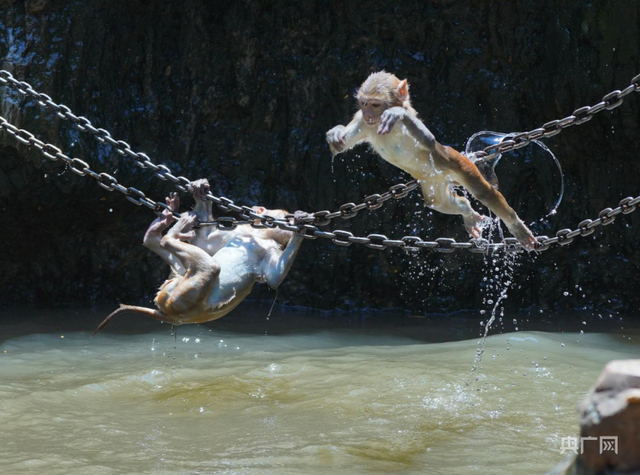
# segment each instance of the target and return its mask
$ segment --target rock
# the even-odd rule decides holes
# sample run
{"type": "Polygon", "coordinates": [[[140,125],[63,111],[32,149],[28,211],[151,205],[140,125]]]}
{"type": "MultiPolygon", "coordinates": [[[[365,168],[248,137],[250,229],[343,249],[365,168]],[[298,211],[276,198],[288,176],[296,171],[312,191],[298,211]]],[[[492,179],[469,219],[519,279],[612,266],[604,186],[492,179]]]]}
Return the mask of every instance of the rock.
{"type": "Polygon", "coordinates": [[[581,428],[578,455],[571,454],[548,475],[640,475],[640,359],[634,360],[615,360],[607,364],[593,387],[579,405],[579,410],[581,417],[581,428]]]}
{"type": "Polygon", "coordinates": [[[596,437],[595,441],[585,439],[584,450],[578,461],[585,475],[605,473],[608,468],[620,473],[640,472],[640,359],[637,360],[616,360],[607,364],[595,385],[579,406],[581,417],[581,438],[596,437]],[[611,439],[612,446],[618,451],[601,449],[601,441],[610,437],[617,437],[617,444],[611,439]]]}

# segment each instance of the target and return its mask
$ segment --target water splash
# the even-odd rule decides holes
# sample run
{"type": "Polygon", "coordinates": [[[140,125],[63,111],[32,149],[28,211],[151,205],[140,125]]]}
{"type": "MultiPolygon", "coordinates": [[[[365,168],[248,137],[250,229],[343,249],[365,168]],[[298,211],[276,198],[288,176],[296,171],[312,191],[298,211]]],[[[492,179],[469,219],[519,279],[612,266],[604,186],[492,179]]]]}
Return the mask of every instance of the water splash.
{"type": "MultiPolygon", "coordinates": [[[[478,373],[486,347],[486,341],[489,331],[496,320],[504,327],[504,308],[502,304],[508,295],[508,291],[513,285],[515,270],[519,264],[519,254],[500,251],[486,255],[482,283],[484,292],[483,303],[490,308],[490,316],[486,323],[480,322],[484,327],[484,331],[478,345],[470,373],[475,374],[475,382],[479,379],[478,373]]],[[[483,232],[487,230],[490,238],[497,233],[502,234],[498,219],[486,218],[482,224],[483,232]]],[[[486,310],[480,310],[481,315],[486,315],[486,310]]]]}
{"type": "MultiPolygon", "coordinates": [[[[465,147],[465,155],[475,163],[475,153],[482,150],[487,146],[501,143],[516,136],[520,132],[513,132],[508,134],[490,131],[480,131],[469,138],[465,147]]],[[[547,214],[546,217],[556,214],[558,208],[562,201],[564,194],[564,176],[560,162],[554,154],[545,144],[538,140],[533,140],[532,143],[538,146],[551,157],[559,171],[560,189],[555,203],[547,214]]],[[[481,173],[490,184],[498,189],[498,180],[495,169],[499,161],[502,157],[502,153],[487,161],[476,163],[481,173]]]]}

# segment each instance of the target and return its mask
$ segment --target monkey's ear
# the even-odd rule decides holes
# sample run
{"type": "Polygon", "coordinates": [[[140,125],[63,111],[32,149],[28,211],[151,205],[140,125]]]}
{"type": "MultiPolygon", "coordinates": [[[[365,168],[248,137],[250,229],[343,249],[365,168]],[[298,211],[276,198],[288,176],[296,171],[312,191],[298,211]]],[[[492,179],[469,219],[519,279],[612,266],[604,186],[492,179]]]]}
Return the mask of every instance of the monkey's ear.
{"type": "Polygon", "coordinates": [[[403,79],[398,85],[396,90],[398,99],[403,102],[407,100],[408,98],[408,83],[406,79],[403,79]]]}

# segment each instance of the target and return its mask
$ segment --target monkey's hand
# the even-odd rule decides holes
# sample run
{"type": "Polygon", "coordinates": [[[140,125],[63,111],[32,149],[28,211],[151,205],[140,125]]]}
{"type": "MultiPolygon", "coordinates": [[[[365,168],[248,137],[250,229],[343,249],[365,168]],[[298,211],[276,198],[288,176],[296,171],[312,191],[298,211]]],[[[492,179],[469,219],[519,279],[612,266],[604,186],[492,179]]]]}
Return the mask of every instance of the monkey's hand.
{"type": "Polygon", "coordinates": [[[189,184],[189,190],[192,194],[195,200],[199,201],[203,200],[204,196],[206,196],[210,189],[209,181],[205,178],[196,180],[189,184]]]}
{"type": "MultiPolygon", "coordinates": [[[[173,239],[187,242],[191,242],[195,236],[195,232],[193,228],[197,221],[197,215],[192,212],[184,212],[177,222],[165,235],[160,242],[160,246],[164,248],[169,240],[173,239]]],[[[169,222],[173,220],[173,215],[170,213],[165,219],[169,222]]]]}
{"type": "Polygon", "coordinates": [[[345,150],[346,144],[346,136],[347,132],[346,127],[342,125],[339,125],[329,130],[326,134],[326,139],[329,145],[331,151],[333,155],[339,154],[345,150]]]}
{"type": "Polygon", "coordinates": [[[308,222],[313,220],[313,216],[312,213],[305,212],[300,210],[298,210],[293,214],[293,218],[294,224],[305,224],[308,222]]]}
{"type": "Polygon", "coordinates": [[[380,135],[384,135],[390,133],[394,126],[397,121],[403,119],[407,114],[406,110],[402,107],[393,107],[388,109],[383,112],[380,119],[380,124],[377,133],[380,135]]]}

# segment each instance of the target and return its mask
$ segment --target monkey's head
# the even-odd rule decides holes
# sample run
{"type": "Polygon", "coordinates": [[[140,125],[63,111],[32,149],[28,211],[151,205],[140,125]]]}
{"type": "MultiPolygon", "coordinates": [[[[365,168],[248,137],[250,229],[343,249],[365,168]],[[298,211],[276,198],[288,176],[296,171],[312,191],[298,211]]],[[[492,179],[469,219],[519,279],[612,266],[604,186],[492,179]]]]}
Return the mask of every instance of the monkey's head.
{"type": "MultiPolygon", "coordinates": [[[[291,231],[286,231],[277,227],[273,228],[256,229],[256,232],[259,232],[263,238],[275,240],[283,249],[287,244],[291,236],[291,231]]],[[[290,214],[289,212],[283,209],[269,209],[259,206],[253,206],[252,208],[256,213],[271,216],[277,219],[285,219],[286,215],[290,214]]],[[[257,219],[256,222],[260,222],[257,219]]]]}
{"type": "Polygon", "coordinates": [[[273,216],[275,218],[280,219],[284,219],[287,214],[291,214],[289,212],[283,209],[267,209],[261,206],[253,206],[252,209],[257,213],[263,215],[273,216]]]}
{"type": "Polygon", "coordinates": [[[372,73],[360,87],[356,96],[366,124],[373,127],[377,125],[383,112],[388,108],[397,106],[404,107],[409,100],[408,84],[406,79],[401,81],[394,75],[383,71],[372,73]]]}

